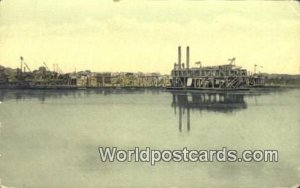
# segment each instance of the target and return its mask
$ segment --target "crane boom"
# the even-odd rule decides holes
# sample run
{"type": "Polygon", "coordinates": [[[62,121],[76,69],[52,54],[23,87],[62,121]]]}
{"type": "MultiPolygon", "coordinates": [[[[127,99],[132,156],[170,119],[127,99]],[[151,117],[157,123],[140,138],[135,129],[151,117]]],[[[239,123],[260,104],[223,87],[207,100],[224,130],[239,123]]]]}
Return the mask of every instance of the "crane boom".
{"type": "Polygon", "coordinates": [[[50,72],[50,70],[46,63],[44,61],[43,63],[44,65],[48,72],[49,70],[50,72]]]}
{"type": "Polygon", "coordinates": [[[28,71],[31,72],[31,70],[27,64],[26,62],[23,62],[28,71]]]}
{"type": "Polygon", "coordinates": [[[63,74],[63,72],[59,66],[57,65],[59,64],[56,64],[57,70],[60,74],[63,74]]]}
{"type": "Polygon", "coordinates": [[[24,64],[24,71],[27,69],[30,73],[31,71],[31,70],[26,62],[25,62],[23,57],[21,56],[20,55],[21,65],[21,72],[24,64]]]}

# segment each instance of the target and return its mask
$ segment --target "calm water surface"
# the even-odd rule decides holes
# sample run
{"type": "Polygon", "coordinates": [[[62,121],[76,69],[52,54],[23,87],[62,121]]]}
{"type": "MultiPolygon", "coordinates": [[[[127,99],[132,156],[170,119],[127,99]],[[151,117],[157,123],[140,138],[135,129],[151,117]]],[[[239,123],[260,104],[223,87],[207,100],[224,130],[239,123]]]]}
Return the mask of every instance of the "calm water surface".
{"type": "Polygon", "coordinates": [[[238,187],[244,188],[261,187],[290,187],[298,183],[300,179],[300,90],[266,91],[239,93],[168,92],[159,89],[145,90],[110,90],[49,91],[32,90],[14,91],[0,90],[0,120],[1,124],[0,141],[0,176],[3,184],[16,187],[42,188],[65,187],[63,188],[85,187],[89,188],[106,187],[238,187]],[[259,163],[201,162],[193,163],[175,162],[165,163],[161,162],[154,166],[147,163],[121,163],[117,162],[111,163],[101,162],[97,148],[99,146],[117,147],[123,149],[131,149],[138,147],[156,149],[181,149],[185,146],[189,149],[220,149],[224,147],[241,151],[245,149],[275,149],[279,151],[279,163],[259,163]]]}

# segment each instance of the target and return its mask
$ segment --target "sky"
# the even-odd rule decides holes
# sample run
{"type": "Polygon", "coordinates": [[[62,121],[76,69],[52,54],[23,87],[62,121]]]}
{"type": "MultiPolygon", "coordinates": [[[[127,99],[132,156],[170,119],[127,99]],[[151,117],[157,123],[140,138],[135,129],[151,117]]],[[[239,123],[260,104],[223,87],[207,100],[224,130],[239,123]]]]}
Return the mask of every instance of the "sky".
{"type": "Polygon", "coordinates": [[[253,71],[255,64],[260,65],[259,72],[277,73],[300,74],[300,3],[293,1],[197,1],[175,0],[156,1],[144,0],[122,0],[118,1],[108,0],[104,1],[96,0],[62,0],[58,1],[48,0],[1,0],[0,5],[0,65],[16,68],[20,63],[19,57],[22,55],[31,69],[36,69],[45,62],[51,70],[54,64],[58,64],[64,73],[82,70],[123,72],[127,71],[138,72],[154,72],[169,73],[177,59],[177,46],[182,46],[182,59],[185,63],[185,47],[190,45],[190,66],[198,66],[193,63],[201,60],[203,66],[219,65],[228,63],[228,58],[235,57],[238,65],[253,71]]]}

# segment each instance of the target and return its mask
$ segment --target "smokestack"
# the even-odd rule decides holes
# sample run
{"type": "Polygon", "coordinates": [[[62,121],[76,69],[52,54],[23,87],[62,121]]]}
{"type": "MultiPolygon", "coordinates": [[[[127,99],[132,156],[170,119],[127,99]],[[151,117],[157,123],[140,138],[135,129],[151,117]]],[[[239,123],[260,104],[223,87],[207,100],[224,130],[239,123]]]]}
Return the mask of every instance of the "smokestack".
{"type": "Polygon", "coordinates": [[[187,46],[186,51],[186,68],[189,69],[189,58],[190,60],[189,53],[189,46],[187,46]]]}
{"type": "Polygon", "coordinates": [[[178,68],[181,69],[181,46],[178,46],[178,68]]]}

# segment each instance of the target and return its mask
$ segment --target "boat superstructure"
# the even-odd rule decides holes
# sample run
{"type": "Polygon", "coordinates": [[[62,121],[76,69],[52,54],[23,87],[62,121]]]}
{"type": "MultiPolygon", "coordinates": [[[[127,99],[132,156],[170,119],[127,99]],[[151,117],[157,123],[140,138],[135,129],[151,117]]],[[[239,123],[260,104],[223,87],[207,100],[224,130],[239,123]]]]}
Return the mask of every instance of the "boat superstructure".
{"type": "Polygon", "coordinates": [[[234,90],[243,90],[255,87],[264,85],[265,81],[264,77],[257,74],[249,75],[247,70],[235,65],[235,58],[229,59],[230,63],[229,64],[214,66],[202,66],[202,62],[195,62],[199,67],[190,67],[189,47],[186,48],[186,66],[181,60],[181,48],[179,45],[178,50],[178,62],[174,64],[174,68],[171,72],[171,87],[168,89],[192,89],[219,90],[227,90],[225,89],[234,90]]]}

